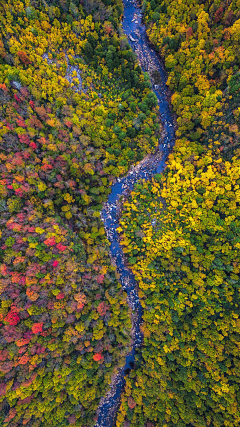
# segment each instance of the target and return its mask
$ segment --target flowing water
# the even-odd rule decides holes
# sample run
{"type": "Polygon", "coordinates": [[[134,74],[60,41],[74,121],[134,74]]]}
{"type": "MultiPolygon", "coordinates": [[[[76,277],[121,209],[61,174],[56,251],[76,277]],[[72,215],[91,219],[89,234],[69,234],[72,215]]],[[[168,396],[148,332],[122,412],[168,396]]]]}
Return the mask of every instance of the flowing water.
{"type": "Polygon", "coordinates": [[[119,219],[121,212],[121,203],[119,200],[120,196],[127,196],[139,179],[150,179],[154,174],[163,172],[165,165],[165,161],[174,144],[174,122],[168,101],[168,93],[166,85],[166,73],[162,64],[157,54],[149,43],[146,32],[146,28],[142,21],[142,16],[140,7],[135,0],[123,0],[124,8],[123,31],[127,36],[130,44],[135,53],[143,71],[149,73],[153,90],[157,96],[159,108],[159,113],[162,124],[162,136],[159,142],[159,147],[153,155],[148,156],[139,164],[131,169],[127,176],[117,181],[112,187],[112,191],[101,213],[102,218],[110,245],[110,254],[119,274],[122,287],[127,293],[129,306],[132,311],[132,350],[126,357],[125,365],[112,380],[110,390],[105,397],[101,399],[98,411],[98,419],[95,427],[112,427],[115,425],[116,413],[120,404],[121,394],[123,390],[125,382],[125,377],[134,366],[135,355],[138,348],[142,345],[143,337],[140,329],[143,311],[138,294],[138,288],[133,273],[127,266],[126,259],[119,241],[119,236],[117,230],[119,226],[119,219]]]}

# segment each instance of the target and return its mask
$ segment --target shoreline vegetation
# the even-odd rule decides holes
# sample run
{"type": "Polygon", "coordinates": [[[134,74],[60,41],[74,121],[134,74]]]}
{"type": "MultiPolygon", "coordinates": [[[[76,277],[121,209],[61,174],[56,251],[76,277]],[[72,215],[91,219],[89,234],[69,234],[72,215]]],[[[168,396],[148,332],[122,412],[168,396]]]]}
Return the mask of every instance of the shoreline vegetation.
{"type": "Polygon", "coordinates": [[[173,94],[171,100],[177,119],[176,144],[167,161],[167,167],[164,174],[153,177],[151,182],[138,182],[125,204],[120,222],[121,242],[140,288],[139,294],[144,309],[142,331],[144,335],[144,347],[136,359],[135,367],[127,379],[117,420],[116,427],[141,426],[229,426],[233,427],[239,424],[239,293],[240,229],[239,186],[240,182],[239,117],[240,86],[239,73],[239,2],[202,2],[193,0],[190,5],[185,1],[162,1],[143,2],[144,17],[150,41],[165,59],[165,64],[168,71],[168,84],[173,94]]]}
{"type": "Polygon", "coordinates": [[[1,6],[0,67],[1,126],[0,157],[0,207],[1,211],[0,260],[1,301],[0,318],[1,337],[0,344],[0,421],[3,427],[61,425],[94,426],[100,398],[106,394],[112,377],[125,362],[125,358],[130,349],[130,336],[131,324],[126,292],[122,291],[109,257],[109,246],[100,216],[103,203],[107,200],[111,183],[118,177],[125,174],[132,163],[139,161],[156,146],[159,136],[156,101],[150,89],[151,85],[136,62],[125,37],[119,36],[117,32],[121,10],[121,2],[85,2],[90,11],[75,2],[61,1],[53,2],[10,0],[1,6]],[[65,77],[68,70],[72,72],[71,81],[65,77]],[[80,83],[83,90],[78,93],[74,89],[80,83]]]}
{"type": "MultiPolygon", "coordinates": [[[[164,60],[173,113],[176,118],[176,144],[166,160],[166,156],[173,143],[173,136],[165,143],[170,127],[164,118],[162,129],[158,115],[163,106],[158,107],[156,92],[162,88],[152,88],[147,71],[152,71],[146,49],[140,59],[142,71],[130,46],[137,41],[144,44],[145,31],[136,18],[129,24],[133,30],[129,39],[120,31],[120,21],[123,15],[123,4],[134,4],[127,0],[9,0],[0,4],[0,372],[0,424],[4,427],[29,426],[33,427],[62,426],[93,427],[98,421],[99,402],[109,392],[112,378],[127,367],[123,394],[115,396],[121,400],[115,427],[190,427],[235,427],[240,424],[239,354],[240,192],[240,71],[240,1],[200,0],[142,0],[143,18],[150,43],[164,60]],[[138,295],[120,286],[121,278],[109,254],[110,245],[105,232],[101,215],[116,188],[126,183],[132,191],[124,201],[118,228],[124,256],[139,286],[138,295]],[[163,156],[159,170],[154,176],[143,168],[140,182],[133,181],[140,176],[132,167],[156,151],[159,139],[163,156]],[[133,330],[131,306],[143,306],[142,323],[133,330]],[[140,351],[135,351],[142,335],[144,340],[140,351]],[[161,173],[165,160],[167,168],[161,173]],[[136,347],[132,349],[134,334],[136,347]]],[[[109,424],[116,415],[110,413],[109,424]]]]}

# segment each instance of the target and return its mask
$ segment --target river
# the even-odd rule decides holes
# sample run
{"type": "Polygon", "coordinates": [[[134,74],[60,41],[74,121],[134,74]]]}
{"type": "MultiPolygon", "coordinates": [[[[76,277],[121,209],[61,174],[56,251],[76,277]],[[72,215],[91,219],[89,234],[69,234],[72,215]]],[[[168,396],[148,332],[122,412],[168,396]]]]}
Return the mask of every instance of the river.
{"type": "Polygon", "coordinates": [[[126,357],[125,365],[112,380],[109,391],[106,396],[101,399],[98,410],[98,418],[95,427],[113,427],[115,424],[116,416],[125,382],[125,377],[134,366],[135,355],[143,341],[143,338],[140,327],[142,320],[143,309],[138,294],[138,287],[132,272],[127,266],[127,262],[121,246],[119,242],[119,235],[117,231],[122,204],[119,200],[120,196],[126,197],[139,179],[150,179],[155,173],[162,173],[165,167],[165,161],[174,144],[174,121],[168,101],[169,95],[166,83],[167,78],[166,73],[159,57],[148,41],[145,26],[142,21],[142,12],[136,0],[123,0],[124,10],[124,18],[122,24],[123,30],[128,38],[129,43],[136,54],[140,65],[143,71],[149,73],[152,85],[152,88],[158,99],[159,113],[162,125],[162,136],[159,141],[159,146],[155,153],[148,156],[135,167],[132,167],[127,176],[118,180],[113,186],[107,202],[104,206],[101,214],[107,236],[110,243],[110,254],[112,261],[115,265],[119,274],[122,287],[127,293],[129,306],[132,312],[132,350],[126,357]]]}

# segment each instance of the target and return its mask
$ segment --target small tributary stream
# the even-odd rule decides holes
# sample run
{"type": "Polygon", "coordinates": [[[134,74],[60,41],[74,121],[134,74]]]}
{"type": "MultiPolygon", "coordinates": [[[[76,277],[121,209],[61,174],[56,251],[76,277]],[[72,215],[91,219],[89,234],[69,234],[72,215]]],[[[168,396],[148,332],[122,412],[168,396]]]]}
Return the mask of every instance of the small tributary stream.
{"type": "Polygon", "coordinates": [[[119,235],[117,231],[122,206],[119,200],[120,196],[126,197],[133,188],[135,183],[140,179],[144,179],[149,180],[155,173],[162,173],[165,167],[165,161],[174,144],[174,122],[168,100],[168,91],[166,85],[166,73],[159,57],[148,41],[145,26],[142,21],[142,16],[141,9],[136,0],[123,0],[124,8],[123,31],[128,36],[129,43],[136,54],[140,65],[143,71],[149,73],[151,80],[153,89],[158,99],[160,117],[162,124],[162,137],[159,142],[159,147],[153,155],[149,155],[139,164],[131,169],[126,177],[120,179],[112,186],[112,190],[107,202],[104,206],[101,215],[110,245],[110,254],[119,274],[122,287],[127,293],[128,297],[128,304],[132,311],[132,350],[126,357],[125,365],[112,380],[110,390],[105,397],[101,399],[98,411],[98,419],[95,427],[112,427],[115,425],[116,413],[120,404],[121,394],[123,390],[125,382],[125,376],[134,365],[135,356],[137,348],[141,346],[143,339],[140,327],[142,320],[143,311],[138,294],[138,287],[132,272],[127,266],[127,262],[119,241],[119,235]]]}

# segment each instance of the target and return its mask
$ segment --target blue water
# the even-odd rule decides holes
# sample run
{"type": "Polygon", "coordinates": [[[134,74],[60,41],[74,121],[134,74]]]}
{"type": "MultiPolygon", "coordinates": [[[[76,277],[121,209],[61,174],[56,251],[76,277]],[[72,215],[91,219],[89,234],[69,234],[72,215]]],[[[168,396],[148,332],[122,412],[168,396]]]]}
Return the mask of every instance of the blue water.
{"type": "Polygon", "coordinates": [[[143,71],[149,73],[154,91],[158,99],[159,113],[162,124],[162,136],[159,142],[159,150],[154,154],[141,163],[143,165],[132,169],[125,178],[119,179],[112,187],[111,193],[101,213],[108,239],[110,243],[110,254],[113,262],[116,266],[119,274],[122,287],[127,293],[128,297],[128,302],[133,314],[132,318],[133,322],[133,334],[132,339],[133,343],[131,352],[127,355],[125,365],[119,372],[112,383],[110,392],[101,400],[98,411],[98,419],[95,427],[112,427],[115,425],[116,413],[120,403],[121,395],[125,382],[125,375],[133,368],[137,349],[142,345],[143,337],[140,328],[142,320],[143,309],[138,294],[138,287],[132,272],[127,266],[127,262],[119,242],[119,236],[117,230],[119,226],[119,217],[121,209],[121,205],[119,202],[119,196],[126,196],[133,188],[136,182],[140,179],[150,179],[155,173],[162,173],[165,167],[165,161],[174,144],[174,123],[172,114],[169,107],[168,98],[168,93],[166,85],[167,76],[163,66],[157,54],[148,42],[145,25],[142,22],[141,10],[135,0],[123,0],[124,8],[123,31],[128,36],[129,43],[136,54],[140,65],[143,71]],[[157,75],[157,81],[151,74],[157,75]]]}

